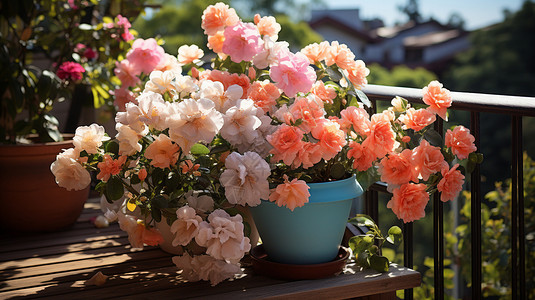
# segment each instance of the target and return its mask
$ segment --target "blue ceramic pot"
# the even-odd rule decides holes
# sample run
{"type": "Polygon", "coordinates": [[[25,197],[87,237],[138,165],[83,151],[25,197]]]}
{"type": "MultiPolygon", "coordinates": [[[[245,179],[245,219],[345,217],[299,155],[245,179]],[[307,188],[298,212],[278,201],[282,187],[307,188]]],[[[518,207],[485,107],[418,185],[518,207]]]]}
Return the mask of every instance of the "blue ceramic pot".
{"type": "Polygon", "coordinates": [[[337,256],[348,218],[353,199],[359,196],[364,192],[354,176],[347,179],[331,182],[309,184],[310,199],[303,207],[296,207],[293,212],[286,207],[279,207],[273,202],[263,200],[259,206],[249,208],[252,214],[265,250],[270,260],[276,262],[290,264],[317,264],[331,261],[337,256]]]}

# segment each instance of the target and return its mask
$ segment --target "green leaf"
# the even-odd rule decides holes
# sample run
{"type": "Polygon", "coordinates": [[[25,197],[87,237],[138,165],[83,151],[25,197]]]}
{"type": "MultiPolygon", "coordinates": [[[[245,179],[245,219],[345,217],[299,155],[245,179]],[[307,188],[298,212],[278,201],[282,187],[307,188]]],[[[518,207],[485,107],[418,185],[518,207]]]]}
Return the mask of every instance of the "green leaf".
{"type": "Polygon", "coordinates": [[[132,174],[132,176],[130,178],[130,182],[132,185],[139,184],[141,181],[138,176],[137,174],[132,174]]]}
{"type": "Polygon", "coordinates": [[[373,236],[365,235],[359,235],[357,236],[351,237],[348,243],[350,248],[351,248],[354,253],[361,253],[368,249],[369,247],[373,245],[374,240],[373,236]]]}
{"type": "Polygon", "coordinates": [[[333,164],[333,165],[330,170],[330,172],[331,176],[335,179],[342,179],[342,178],[345,174],[345,170],[344,166],[340,163],[336,162],[338,163],[333,164]]]}
{"type": "Polygon", "coordinates": [[[156,208],[153,208],[151,211],[151,215],[153,219],[157,222],[160,222],[161,221],[161,217],[162,217],[160,209],[156,208]]]}
{"type": "Polygon", "coordinates": [[[367,96],[362,90],[358,89],[355,88],[354,91],[359,99],[366,107],[372,107],[372,106],[371,102],[367,96]]]}
{"type": "Polygon", "coordinates": [[[339,70],[338,68],[334,68],[330,67],[332,68],[327,68],[326,71],[328,75],[332,81],[340,81],[340,78],[341,80],[343,76],[342,74],[339,70]]]}
{"type": "Polygon", "coordinates": [[[106,195],[108,199],[113,200],[117,200],[121,198],[124,194],[124,188],[122,183],[120,179],[115,176],[112,176],[108,181],[106,187],[106,195]]]}
{"type": "Polygon", "coordinates": [[[157,185],[163,181],[165,177],[165,172],[163,169],[159,168],[154,168],[153,172],[152,173],[152,181],[153,185],[157,185]]]}
{"type": "Polygon", "coordinates": [[[389,269],[389,261],[386,257],[378,255],[371,255],[369,258],[370,267],[375,270],[379,272],[387,272],[389,269]]]}
{"type": "Polygon", "coordinates": [[[358,254],[354,256],[356,256],[356,260],[357,264],[358,265],[365,268],[369,268],[370,266],[368,259],[369,257],[367,253],[363,252],[358,254]]]}
{"type": "Polygon", "coordinates": [[[167,177],[165,181],[166,190],[170,193],[175,190],[178,189],[180,181],[180,175],[175,172],[170,172],[167,177]]]}
{"type": "Polygon", "coordinates": [[[433,129],[427,129],[424,134],[424,138],[432,145],[438,147],[442,147],[443,145],[443,139],[441,135],[436,131],[433,129]]]}
{"type": "Polygon", "coordinates": [[[105,148],[106,148],[106,152],[112,153],[116,155],[118,155],[119,151],[119,144],[114,140],[108,142],[105,148]]]}
{"type": "Polygon", "coordinates": [[[196,144],[192,146],[190,152],[194,155],[200,156],[201,155],[206,155],[210,154],[210,150],[205,146],[201,144],[196,144]]]}
{"type": "Polygon", "coordinates": [[[395,245],[396,245],[400,244],[403,239],[402,231],[400,227],[396,226],[393,226],[389,229],[388,234],[387,241],[395,245]]]}
{"type": "Polygon", "coordinates": [[[151,201],[153,208],[157,208],[159,209],[168,207],[168,202],[166,198],[162,195],[156,195],[151,201]]]}

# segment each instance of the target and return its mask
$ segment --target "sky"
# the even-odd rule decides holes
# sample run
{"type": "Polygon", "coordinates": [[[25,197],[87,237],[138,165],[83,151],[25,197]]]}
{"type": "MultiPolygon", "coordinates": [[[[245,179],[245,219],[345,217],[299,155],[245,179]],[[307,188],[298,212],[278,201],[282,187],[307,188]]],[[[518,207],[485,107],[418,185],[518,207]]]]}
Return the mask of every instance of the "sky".
{"type": "MultiPolygon", "coordinates": [[[[508,9],[514,12],[521,8],[523,0],[419,0],[420,12],[424,18],[432,17],[441,22],[446,23],[451,15],[455,12],[461,15],[465,22],[465,29],[472,30],[480,28],[502,21],[504,17],[503,10],[508,9]]],[[[406,17],[398,10],[398,6],[406,5],[407,0],[324,0],[328,7],[332,9],[359,8],[361,19],[370,19],[376,17],[381,18],[387,26],[393,25],[397,21],[402,22],[406,21],[406,17]]]]}

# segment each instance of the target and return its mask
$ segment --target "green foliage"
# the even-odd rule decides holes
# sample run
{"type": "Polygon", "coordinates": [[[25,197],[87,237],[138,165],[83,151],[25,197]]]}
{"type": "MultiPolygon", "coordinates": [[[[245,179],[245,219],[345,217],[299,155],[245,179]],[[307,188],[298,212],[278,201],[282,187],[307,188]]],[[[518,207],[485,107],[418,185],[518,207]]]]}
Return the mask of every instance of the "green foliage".
{"type": "Polygon", "coordinates": [[[387,272],[389,269],[389,258],[383,256],[382,247],[385,241],[386,241],[394,245],[399,245],[403,238],[401,229],[397,226],[392,226],[388,231],[388,236],[385,238],[382,234],[379,228],[369,216],[362,214],[358,214],[353,218],[348,221],[348,222],[356,226],[365,227],[369,230],[366,234],[352,237],[349,241],[349,246],[352,250],[358,265],[365,268],[371,268],[379,272],[387,272]]]}
{"type": "Polygon", "coordinates": [[[471,36],[471,47],[468,51],[457,56],[456,62],[446,75],[445,84],[454,90],[461,91],[535,96],[535,58],[532,53],[535,48],[535,3],[531,1],[525,1],[520,11],[513,14],[506,14],[504,22],[473,32],[471,36]]]}
{"type": "Polygon", "coordinates": [[[288,15],[276,15],[277,22],[281,25],[282,28],[279,34],[279,40],[283,40],[286,41],[290,44],[290,48],[298,51],[302,48],[312,43],[317,43],[322,42],[323,38],[313,30],[309,26],[306,22],[300,21],[296,23],[292,17],[288,15]]]}
{"type": "Polygon", "coordinates": [[[407,87],[419,88],[428,84],[432,81],[437,79],[437,76],[431,72],[421,67],[413,69],[403,65],[397,66],[390,71],[378,64],[372,64],[368,67],[370,70],[370,74],[367,79],[370,84],[407,87]]]}

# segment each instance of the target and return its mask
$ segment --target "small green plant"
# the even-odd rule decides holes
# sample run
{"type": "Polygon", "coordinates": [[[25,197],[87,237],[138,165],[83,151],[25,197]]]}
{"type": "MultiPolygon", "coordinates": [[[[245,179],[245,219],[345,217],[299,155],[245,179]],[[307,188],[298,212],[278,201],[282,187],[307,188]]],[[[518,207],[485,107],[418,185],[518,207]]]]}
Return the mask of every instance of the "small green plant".
{"type": "Polygon", "coordinates": [[[382,255],[382,247],[386,241],[396,246],[400,244],[403,239],[402,231],[400,227],[396,226],[392,226],[388,231],[388,235],[384,237],[379,228],[372,219],[372,218],[364,214],[358,214],[347,222],[359,227],[365,227],[369,230],[364,234],[355,236],[349,239],[349,246],[352,250],[358,265],[365,268],[371,268],[379,272],[387,272],[389,269],[389,259],[385,256],[382,255]]]}

